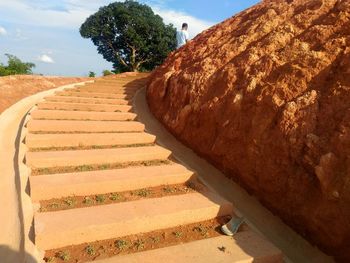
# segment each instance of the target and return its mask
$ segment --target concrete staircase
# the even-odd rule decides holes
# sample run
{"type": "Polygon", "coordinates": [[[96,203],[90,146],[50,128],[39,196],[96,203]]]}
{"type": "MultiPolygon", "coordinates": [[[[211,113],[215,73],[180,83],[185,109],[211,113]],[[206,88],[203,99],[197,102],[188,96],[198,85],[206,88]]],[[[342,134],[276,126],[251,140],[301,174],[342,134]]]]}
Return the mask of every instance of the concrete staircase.
{"type": "MultiPolygon", "coordinates": [[[[122,78],[97,80],[93,83],[59,92],[54,96],[48,97],[31,112],[31,119],[27,124],[28,132],[25,142],[29,149],[26,155],[26,164],[33,170],[30,178],[31,198],[36,207],[40,201],[81,196],[96,195],[136,190],[169,185],[183,184],[196,178],[195,172],[182,165],[172,156],[170,151],[156,144],[156,137],[145,132],[145,125],[137,121],[137,116],[132,111],[132,99],[135,92],[146,84],[145,74],[137,74],[122,78]],[[63,172],[67,168],[84,167],[88,170],[63,172]]],[[[116,203],[48,212],[38,210],[34,217],[35,242],[38,248],[43,251],[62,248],[101,240],[117,238],[195,223],[233,214],[233,205],[214,193],[206,190],[202,191],[116,203]]],[[[279,250],[250,230],[238,232],[235,239],[223,236],[157,249],[104,259],[98,262],[278,262],[282,262],[282,256],[279,250]],[[224,253],[217,248],[225,247],[224,253]]]]}

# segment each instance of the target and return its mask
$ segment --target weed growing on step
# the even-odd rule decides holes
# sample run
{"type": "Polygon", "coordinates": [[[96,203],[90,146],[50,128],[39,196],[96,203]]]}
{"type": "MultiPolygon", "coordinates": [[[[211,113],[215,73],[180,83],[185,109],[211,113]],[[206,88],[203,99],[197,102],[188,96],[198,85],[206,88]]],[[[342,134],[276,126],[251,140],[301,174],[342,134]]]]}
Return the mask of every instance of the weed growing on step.
{"type": "Polygon", "coordinates": [[[97,203],[104,203],[106,199],[106,196],[104,195],[96,195],[95,199],[97,203]]]}
{"type": "Polygon", "coordinates": [[[56,261],[55,257],[50,257],[43,259],[46,260],[44,261],[48,263],[52,263],[56,262],[56,261]]]}
{"type": "Polygon", "coordinates": [[[142,240],[140,239],[138,240],[134,243],[135,247],[135,249],[139,251],[139,250],[143,250],[145,247],[145,242],[142,240]]]}
{"type": "Polygon", "coordinates": [[[133,194],[144,198],[147,197],[152,194],[152,191],[149,189],[139,189],[141,190],[137,190],[133,192],[133,194]]]}
{"type": "Polygon", "coordinates": [[[160,242],[160,237],[156,236],[154,237],[150,237],[151,241],[156,244],[160,242]]]}
{"type": "Polygon", "coordinates": [[[125,240],[116,240],[115,242],[115,246],[120,250],[125,250],[129,248],[129,242],[125,240]]]}
{"type": "Polygon", "coordinates": [[[176,238],[181,238],[182,236],[182,232],[180,231],[174,231],[173,234],[176,238]]]}
{"type": "Polygon", "coordinates": [[[59,251],[56,256],[60,259],[64,261],[69,261],[70,259],[70,253],[67,251],[59,251]]]}
{"type": "Polygon", "coordinates": [[[168,186],[165,186],[163,189],[164,192],[167,193],[175,193],[176,192],[176,188],[168,186]]]}
{"type": "Polygon", "coordinates": [[[202,236],[207,236],[208,234],[208,228],[200,224],[200,225],[193,228],[193,231],[200,233],[202,236]]]}
{"type": "Polygon", "coordinates": [[[71,207],[75,206],[76,202],[76,201],[71,198],[68,198],[64,200],[64,203],[70,207],[71,207]]]}
{"type": "Polygon", "coordinates": [[[52,202],[49,206],[51,207],[49,208],[56,209],[59,207],[59,203],[55,202],[53,204],[52,202]]]}
{"type": "Polygon", "coordinates": [[[97,253],[96,252],[93,246],[92,245],[88,245],[85,249],[85,251],[89,256],[93,256],[97,253]]]}
{"type": "Polygon", "coordinates": [[[113,201],[121,200],[122,198],[122,196],[118,193],[113,193],[109,195],[109,199],[113,201]]]}
{"type": "Polygon", "coordinates": [[[90,197],[84,197],[83,203],[87,205],[90,205],[94,203],[94,200],[90,197]]]}

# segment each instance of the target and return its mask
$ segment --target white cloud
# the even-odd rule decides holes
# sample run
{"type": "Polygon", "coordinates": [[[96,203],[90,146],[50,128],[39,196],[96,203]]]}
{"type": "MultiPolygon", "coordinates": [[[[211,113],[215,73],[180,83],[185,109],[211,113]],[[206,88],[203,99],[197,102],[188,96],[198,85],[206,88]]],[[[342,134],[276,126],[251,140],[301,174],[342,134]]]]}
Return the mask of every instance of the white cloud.
{"type": "Polygon", "coordinates": [[[52,64],[56,62],[48,55],[44,54],[40,55],[37,59],[38,59],[38,61],[45,63],[47,63],[52,64]]]}
{"type": "MultiPolygon", "coordinates": [[[[87,17],[96,12],[99,8],[115,1],[111,0],[97,0],[93,1],[81,0],[73,0],[53,1],[51,5],[48,5],[47,2],[38,1],[16,0],[0,0],[0,10],[6,10],[6,13],[1,14],[3,20],[15,23],[18,23],[19,20],[23,21],[27,24],[40,26],[69,28],[77,30],[87,17]],[[41,6],[44,8],[37,8],[41,6]]],[[[143,1],[150,4],[154,11],[162,17],[166,23],[172,23],[175,27],[179,28],[183,22],[187,22],[189,25],[189,31],[193,37],[194,36],[206,29],[215,24],[214,22],[202,20],[185,13],[172,10],[164,6],[167,1],[161,0],[143,1]]]]}
{"type": "Polygon", "coordinates": [[[7,32],[5,28],[0,26],[0,36],[8,35],[7,34],[7,32]]]}
{"type": "Polygon", "coordinates": [[[185,13],[167,9],[159,7],[153,7],[154,12],[162,17],[163,19],[166,24],[171,23],[177,28],[181,28],[182,24],[184,22],[188,23],[189,27],[189,32],[191,36],[192,37],[193,37],[212,26],[216,23],[215,22],[205,21],[189,15],[185,13]]]}

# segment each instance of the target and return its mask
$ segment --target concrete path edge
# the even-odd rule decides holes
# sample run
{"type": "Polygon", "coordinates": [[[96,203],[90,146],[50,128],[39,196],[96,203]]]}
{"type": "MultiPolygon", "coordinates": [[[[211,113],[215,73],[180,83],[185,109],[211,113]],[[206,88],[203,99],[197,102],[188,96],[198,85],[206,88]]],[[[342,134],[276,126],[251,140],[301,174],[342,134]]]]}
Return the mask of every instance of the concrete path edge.
{"type": "Polygon", "coordinates": [[[38,102],[47,96],[52,95],[57,91],[73,88],[74,86],[92,82],[88,81],[63,86],[46,91],[41,92],[23,99],[13,105],[0,114],[0,191],[1,195],[0,202],[1,211],[0,222],[0,258],[2,263],[20,263],[25,262],[29,263],[41,261],[39,253],[31,240],[32,231],[33,210],[27,186],[30,170],[25,166],[23,162],[26,149],[23,143],[22,143],[26,132],[25,123],[30,117],[26,115],[35,105],[38,102]]]}

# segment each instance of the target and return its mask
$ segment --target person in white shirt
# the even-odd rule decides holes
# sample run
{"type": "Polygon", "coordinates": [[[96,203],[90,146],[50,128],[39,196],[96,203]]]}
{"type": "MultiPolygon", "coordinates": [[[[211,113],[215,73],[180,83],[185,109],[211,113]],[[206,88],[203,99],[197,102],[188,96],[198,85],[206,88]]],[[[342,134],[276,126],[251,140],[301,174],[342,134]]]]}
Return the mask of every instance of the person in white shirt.
{"type": "Polygon", "coordinates": [[[189,40],[189,34],[187,30],[188,30],[188,25],[187,23],[183,23],[182,26],[182,28],[179,32],[178,30],[176,35],[177,43],[177,48],[179,48],[186,44],[189,40]]]}

